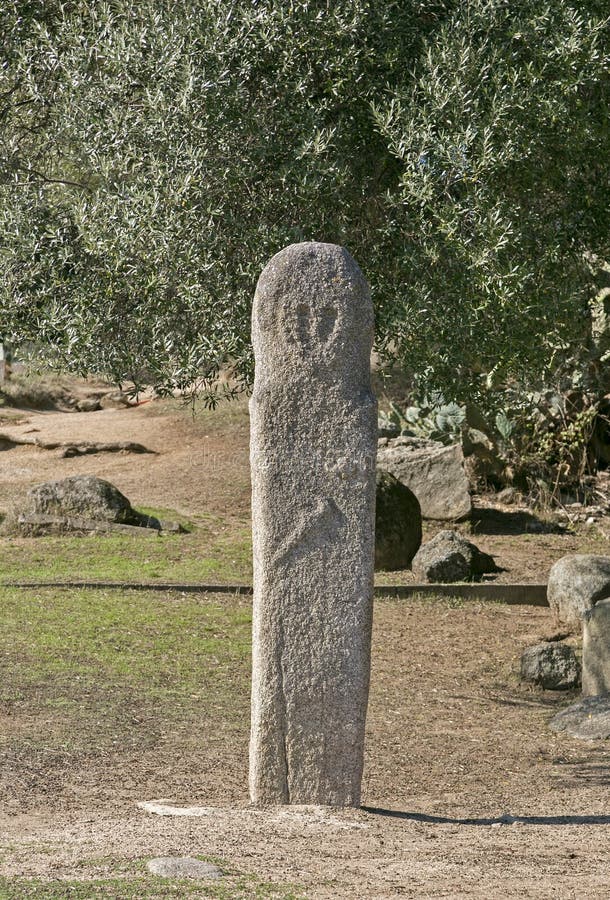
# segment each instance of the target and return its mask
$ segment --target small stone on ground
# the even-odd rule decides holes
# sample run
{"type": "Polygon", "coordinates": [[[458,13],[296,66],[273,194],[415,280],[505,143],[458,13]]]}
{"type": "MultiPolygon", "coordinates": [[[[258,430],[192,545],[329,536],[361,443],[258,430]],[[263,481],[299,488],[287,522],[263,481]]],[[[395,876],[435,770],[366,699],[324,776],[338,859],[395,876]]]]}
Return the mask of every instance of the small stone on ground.
{"type": "Polygon", "coordinates": [[[557,714],[549,723],[551,730],[558,732],[564,732],[573,737],[584,740],[604,740],[610,737],[610,695],[587,697],[557,714]]]}
{"type": "Polygon", "coordinates": [[[480,579],[480,575],[499,571],[492,557],[481,551],[472,543],[453,530],[442,530],[429,541],[421,546],[412,561],[412,570],[416,578],[426,583],[453,583],[480,579]]]}
{"type": "Polygon", "coordinates": [[[549,642],[526,648],[521,656],[521,676],[522,680],[535,683],[546,689],[555,690],[563,690],[575,688],[580,684],[581,675],[580,666],[574,650],[571,646],[556,641],[549,642]]]}
{"type": "Polygon", "coordinates": [[[148,870],[153,874],[160,877],[173,878],[214,879],[220,879],[223,873],[218,867],[210,863],[190,857],[163,857],[150,860],[147,865],[148,870]]]}

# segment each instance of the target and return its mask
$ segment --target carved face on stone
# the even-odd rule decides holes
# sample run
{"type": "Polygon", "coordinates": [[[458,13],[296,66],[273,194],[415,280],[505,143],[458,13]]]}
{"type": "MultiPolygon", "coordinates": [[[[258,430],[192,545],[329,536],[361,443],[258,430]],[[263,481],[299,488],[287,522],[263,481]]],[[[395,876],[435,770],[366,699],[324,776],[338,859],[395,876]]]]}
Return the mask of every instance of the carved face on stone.
{"type": "Polygon", "coordinates": [[[255,355],[265,368],[293,377],[306,372],[308,379],[324,372],[368,367],[373,327],[373,312],[368,287],[359,268],[347,251],[335,245],[312,242],[290,246],[276,255],[265,268],[258,283],[254,302],[252,335],[255,355]]]}

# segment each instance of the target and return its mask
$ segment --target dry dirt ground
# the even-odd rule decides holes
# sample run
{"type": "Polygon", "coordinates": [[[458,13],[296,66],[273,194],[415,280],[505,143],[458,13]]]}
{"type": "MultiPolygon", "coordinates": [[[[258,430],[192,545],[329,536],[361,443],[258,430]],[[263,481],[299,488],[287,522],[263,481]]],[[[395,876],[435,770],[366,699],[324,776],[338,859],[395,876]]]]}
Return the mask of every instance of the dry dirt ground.
{"type": "Polygon", "coordinates": [[[1,434],[61,441],[137,441],[155,453],[135,456],[128,453],[103,454],[61,459],[57,452],[27,446],[17,447],[0,454],[0,506],[5,506],[25,492],[32,483],[79,474],[95,474],[108,479],[124,492],[134,504],[172,508],[185,515],[206,511],[245,518],[249,515],[248,424],[246,403],[235,403],[231,408],[193,418],[189,409],[161,401],[144,401],[140,405],[126,409],[109,409],[86,413],[73,413],[24,411],[20,424],[0,423],[1,434]]]}
{"type": "MultiPolygon", "coordinates": [[[[383,600],[376,603],[373,664],[362,809],[347,811],[299,808],[256,810],[247,806],[248,660],[235,675],[235,722],[229,728],[211,704],[202,716],[170,726],[155,720],[154,708],[142,713],[135,700],[124,707],[124,739],[110,747],[92,730],[89,746],[71,755],[50,745],[10,761],[1,778],[3,797],[0,818],[0,875],[7,879],[4,897],[28,896],[22,876],[62,883],[128,876],[129,866],[153,856],[188,855],[219,859],[224,867],[278,886],[293,885],[291,896],[317,898],[469,897],[604,898],[610,896],[610,770],[607,743],[585,743],[551,733],[546,724],[552,713],[575,697],[526,687],[518,682],[520,650],[554,630],[548,609],[472,602],[383,600]],[[140,803],[164,799],[165,808],[141,808],[140,803]]],[[[59,459],[55,453],[22,446],[0,454],[0,507],[5,507],[34,482],[84,472],[106,476],[139,505],[169,507],[187,515],[207,510],[246,522],[248,518],[247,415],[242,405],[216,419],[212,413],[193,422],[187,414],[158,402],[131,409],[86,413],[28,413],[22,425],[0,427],[2,431],[71,440],[136,440],[157,451],[155,456],[108,455],[59,459]]],[[[603,527],[572,535],[520,532],[513,512],[505,509],[498,518],[483,512],[475,541],[507,569],[502,580],[543,581],[554,559],[580,548],[608,552],[603,527]]],[[[8,713],[1,716],[2,730],[33,727],[33,721],[12,721],[8,713]]],[[[247,896],[229,874],[225,897],[247,896]]],[[[200,601],[233,604],[249,601],[225,596],[200,601]]],[[[69,888],[47,896],[74,896],[69,888]]]]}
{"type": "Polygon", "coordinates": [[[5,812],[0,820],[1,874],[69,881],[125,875],[130,865],[157,855],[191,855],[221,860],[221,865],[278,885],[293,884],[295,896],[316,898],[467,897],[607,897],[610,885],[609,804],[610,775],[606,745],[580,743],[548,731],[547,718],[569,698],[522,687],[516,678],[519,651],[548,630],[550,616],[545,609],[466,603],[381,601],[376,608],[373,666],[362,810],[249,809],[247,795],[247,678],[234,697],[241,724],[228,728],[213,710],[204,717],[167,727],[135,703],[125,708],[126,736],[112,747],[100,747],[103,724],[93,728],[89,744],[69,755],[54,747],[37,747],[29,758],[15,759],[5,777],[5,812]],[[175,808],[198,807],[198,816],[159,815],[137,804],[156,800],[175,808]]]}

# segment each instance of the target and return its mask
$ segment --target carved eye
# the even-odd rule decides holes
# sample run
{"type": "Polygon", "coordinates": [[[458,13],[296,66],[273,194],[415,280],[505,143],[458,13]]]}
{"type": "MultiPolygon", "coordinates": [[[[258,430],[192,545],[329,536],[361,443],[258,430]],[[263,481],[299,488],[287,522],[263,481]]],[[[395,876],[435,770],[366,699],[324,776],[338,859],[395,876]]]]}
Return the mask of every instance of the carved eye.
{"type": "Polygon", "coordinates": [[[299,304],[296,308],[296,321],[298,338],[303,347],[309,348],[311,341],[311,322],[312,318],[311,309],[306,304],[299,304]]]}
{"type": "Polygon", "coordinates": [[[337,309],[331,306],[322,308],[317,326],[317,333],[319,338],[322,343],[326,343],[333,331],[337,320],[337,309]]]}

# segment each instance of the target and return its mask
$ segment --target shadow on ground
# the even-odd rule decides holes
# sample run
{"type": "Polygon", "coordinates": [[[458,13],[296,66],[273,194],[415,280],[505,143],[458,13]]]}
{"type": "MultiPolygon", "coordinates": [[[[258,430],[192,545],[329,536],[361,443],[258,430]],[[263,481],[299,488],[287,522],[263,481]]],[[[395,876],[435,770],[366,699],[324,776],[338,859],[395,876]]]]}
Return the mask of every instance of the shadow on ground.
{"type": "Polygon", "coordinates": [[[474,507],[471,514],[471,534],[506,535],[513,535],[530,533],[565,534],[565,528],[555,523],[543,520],[528,511],[520,510],[510,511],[484,507],[474,507]]]}
{"type": "Polygon", "coordinates": [[[610,825],[610,815],[536,816],[516,816],[504,815],[493,818],[456,818],[439,816],[364,806],[362,811],[383,817],[394,818],[424,823],[481,826],[502,825],[518,823],[528,825],[556,826],[561,825],[610,825]]]}

